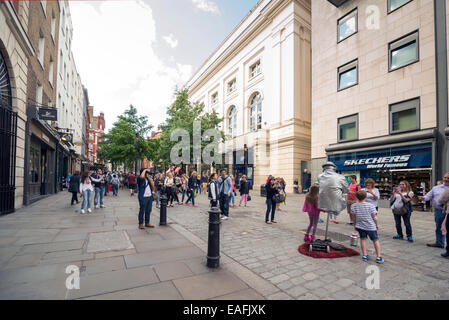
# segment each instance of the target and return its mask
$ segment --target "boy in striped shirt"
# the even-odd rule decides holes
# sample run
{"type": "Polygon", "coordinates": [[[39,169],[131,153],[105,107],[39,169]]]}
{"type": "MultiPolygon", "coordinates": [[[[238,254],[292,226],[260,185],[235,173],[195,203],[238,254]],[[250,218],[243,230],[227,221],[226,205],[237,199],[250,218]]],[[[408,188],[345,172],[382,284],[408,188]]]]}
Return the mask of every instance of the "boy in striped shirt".
{"type": "Polygon", "coordinates": [[[366,240],[369,237],[373,242],[376,252],[377,256],[376,263],[384,263],[384,260],[381,256],[380,243],[378,237],[378,231],[377,212],[375,207],[371,204],[366,202],[367,194],[365,190],[361,190],[356,193],[357,203],[352,204],[351,208],[351,212],[355,218],[355,229],[359,232],[360,236],[361,246],[363,255],[362,258],[364,261],[368,261],[370,257],[367,255],[366,240]]]}

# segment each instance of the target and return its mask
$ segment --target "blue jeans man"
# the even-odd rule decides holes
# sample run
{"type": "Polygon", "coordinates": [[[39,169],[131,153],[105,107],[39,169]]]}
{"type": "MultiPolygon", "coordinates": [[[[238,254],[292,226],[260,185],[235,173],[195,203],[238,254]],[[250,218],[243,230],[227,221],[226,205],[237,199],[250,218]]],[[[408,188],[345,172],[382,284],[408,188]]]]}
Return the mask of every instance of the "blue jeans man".
{"type": "Polygon", "coordinates": [[[222,216],[223,214],[225,217],[229,217],[229,208],[230,196],[229,196],[226,194],[221,194],[220,196],[219,203],[222,216]]]}
{"type": "Polygon", "coordinates": [[[94,205],[96,208],[98,204],[98,195],[100,198],[100,206],[103,207],[104,207],[104,203],[103,200],[105,187],[103,186],[101,187],[95,187],[94,205]]]}
{"type": "Polygon", "coordinates": [[[445,215],[441,209],[435,209],[434,216],[435,217],[436,229],[435,234],[436,232],[436,244],[440,246],[440,247],[444,247],[446,238],[446,236],[442,234],[441,228],[445,218],[445,215]]]}
{"type": "Polygon", "coordinates": [[[270,218],[270,211],[271,213],[271,222],[273,222],[275,217],[276,206],[276,202],[271,199],[266,199],[267,210],[266,211],[265,222],[268,223],[270,218]]]}
{"type": "Polygon", "coordinates": [[[138,221],[139,219],[139,225],[142,225],[145,220],[145,225],[149,225],[150,221],[150,215],[152,211],[153,196],[149,197],[143,197],[142,200],[139,200],[140,207],[138,221]]]}

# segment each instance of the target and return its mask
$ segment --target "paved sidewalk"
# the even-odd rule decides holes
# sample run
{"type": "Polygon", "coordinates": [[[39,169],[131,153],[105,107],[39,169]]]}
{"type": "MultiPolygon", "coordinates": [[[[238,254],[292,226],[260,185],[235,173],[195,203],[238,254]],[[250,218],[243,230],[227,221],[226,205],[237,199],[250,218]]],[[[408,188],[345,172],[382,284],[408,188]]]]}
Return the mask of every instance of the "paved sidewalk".
{"type": "Polygon", "coordinates": [[[153,210],[152,221],[156,229],[137,230],[137,197],[130,197],[126,189],[117,198],[110,196],[104,198],[107,208],[94,210],[92,214],[79,215],[80,205],[69,206],[70,196],[66,191],[47,198],[7,216],[0,217],[0,299],[264,299],[264,295],[268,295],[279,290],[269,282],[256,276],[248,270],[236,264],[224,255],[221,260],[222,266],[217,270],[211,270],[206,267],[206,243],[179,226],[172,224],[166,227],[159,227],[159,210],[153,210]],[[65,272],[68,265],[74,265],[80,268],[80,290],[67,290],[65,283],[68,276],[65,272]]]}
{"type": "MultiPolygon", "coordinates": [[[[389,210],[383,209],[379,212],[380,226],[379,235],[386,264],[379,266],[380,290],[366,289],[367,270],[374,262],[364,263],[357,257],[338,259],[315,259],[301,255],[297,251],[308,223],[308,216],[300,211],[305,197],[291,194],[275,219],[280,223],[268,226],[264,222],[265,200],[253,192],[248,208],[230,208],[231,218],[223,222],[221,228],[221,268],[213,271],[205,267],[208,229],[208,200],[204,194],[198,197],[199,208],[176,206],[168,209],[168,227],[158,227],[159,209],[153,209],[152,221],[156,229],[137,230],[137,199],[124,190],[117,199],[109,196],[104,199],[107,208],[95,210],[91,215],[80,215],[69,206],[70,196],[65,192],[48,198],[0,219],[0,299],[313,299],[449,299],[449,260],[440,257],[441,249],[427,248],[425,244],[434,240],[434,222],[432,213],[414,212],[412,218],[415,243],[393,240],[395,232],[393,216],[389,210]],[[81,271],[81,289],[68,291],[65,286],[67,265],[77,265],[81,271]]],[[[344,223],[348,221],[347,213],[342,213],[339,218],[342,223],[330,227],[332,238],[348,246],[352,228],[344,223]]],[[[319,224],[320,231],[324,230],[324,224],[319,224]]],[[[368,244],[372,255],[372,245],[368,244]]]]}

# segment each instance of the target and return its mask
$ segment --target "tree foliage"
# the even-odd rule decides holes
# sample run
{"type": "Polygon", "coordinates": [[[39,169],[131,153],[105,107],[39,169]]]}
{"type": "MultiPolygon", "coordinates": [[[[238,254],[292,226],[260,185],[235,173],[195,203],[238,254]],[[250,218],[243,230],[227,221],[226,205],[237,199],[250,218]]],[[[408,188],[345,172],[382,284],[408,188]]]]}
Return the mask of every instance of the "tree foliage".
{"type": "Polygon", "coordinates": [[[113,125],[109,133],[103,135],[104,141],[98,144],[100,148],[99,153],[103,159],[109,161],[114,165],[123,164],[128,168],[132,168],[132,165],[136,157],[136,143],[137,145],[137,159],[142,160],[148,155],[152,153],[151,147],[152,145],[146,137],[152,128],[152,126],[148,124],[148,120],[147,116],[139,116],[136,108],[132,105],[130,105],[129,109],[124,112],[113,125]]]}
{"type": "MultiPolygon", "coordinates": [[[[162,136],[158,140],[159,148],[157,155],[161,164],[170,165],[170,153],[172,149],[179,141],[171,141],[171,134],[177,129],[184,129],[189,133],[190,139],[190,163],[193,163],[193,142],[193,133],[194,121],[201,121],[201,136],[203,136],[205,131],[209,129],[218,129],[223,119],[219,117],[215,110],[211,113],[204,112],[204,105],[197,103],[191,103],[188,98],[188,90],[187,88],[175,93],[175,100],[172,105],[168,108],[167,114],[168,116],[165,122],[161,127],[162,131],[162,136]]],[[[201,141],[201,150],[211,142],[203,139],[201,141]]],[[[220,130],[221,140],[224,140],[224,133],[220,130]]]]}

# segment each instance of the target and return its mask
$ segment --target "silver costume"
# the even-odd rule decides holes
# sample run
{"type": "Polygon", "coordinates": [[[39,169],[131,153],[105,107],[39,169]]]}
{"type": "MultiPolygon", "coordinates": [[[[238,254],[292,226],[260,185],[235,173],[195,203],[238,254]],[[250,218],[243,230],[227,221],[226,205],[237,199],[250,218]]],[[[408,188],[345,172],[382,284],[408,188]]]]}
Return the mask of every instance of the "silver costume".
{"type": "Polygon", "coordinates": [[[349,192],[349,186],[347,182],[345,177],[337,173],[335,164],[331,162],[327,162],[327,163],[323,165],[323,172],[318,178],[317,183],[320,189],[319,192],[319,196],[318,207],[331,213],[337,215],[346,208],[346,201],[344,195],[349,192]]]}

